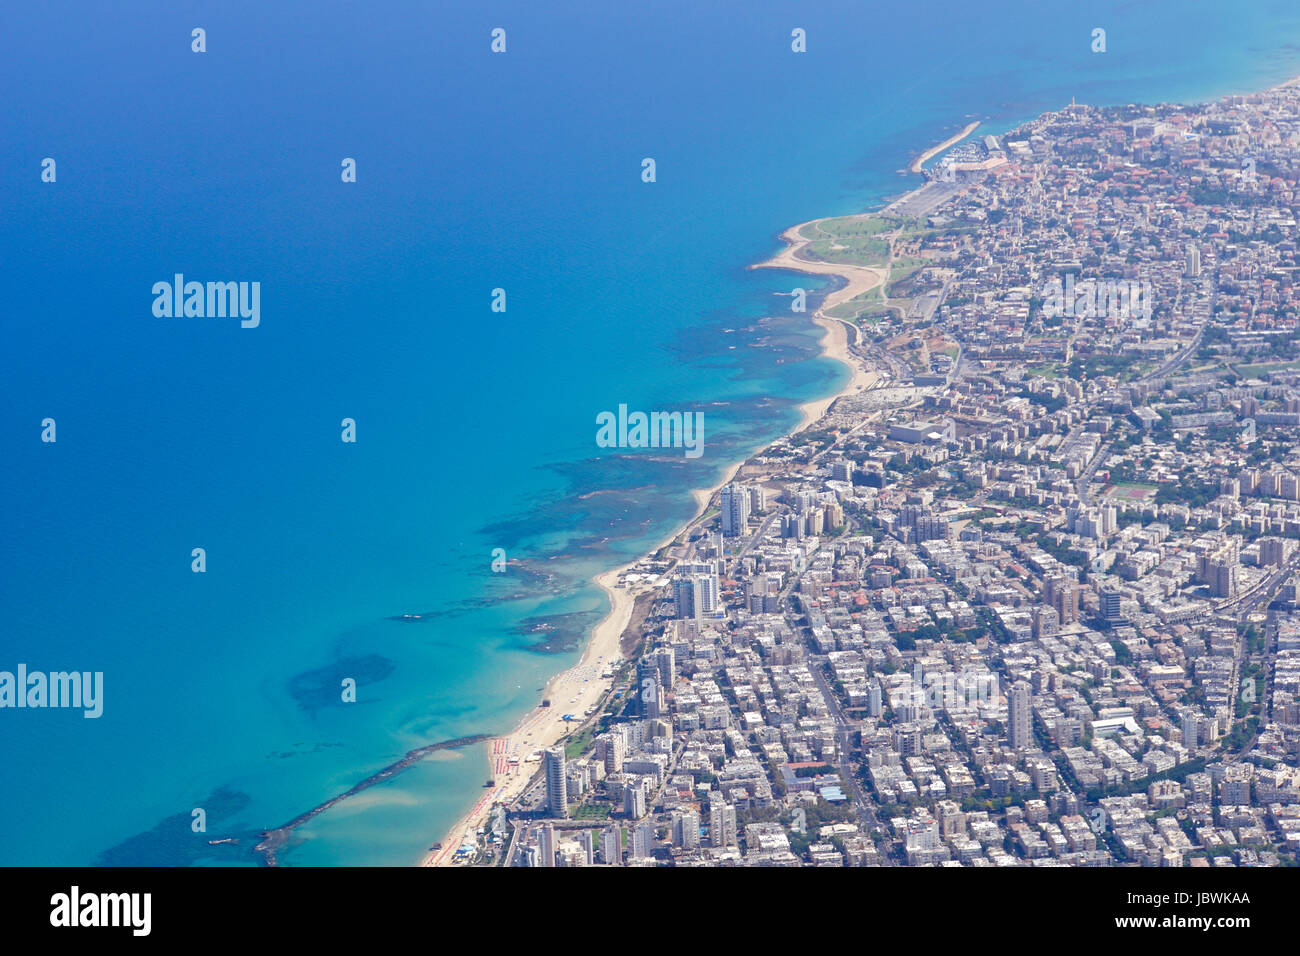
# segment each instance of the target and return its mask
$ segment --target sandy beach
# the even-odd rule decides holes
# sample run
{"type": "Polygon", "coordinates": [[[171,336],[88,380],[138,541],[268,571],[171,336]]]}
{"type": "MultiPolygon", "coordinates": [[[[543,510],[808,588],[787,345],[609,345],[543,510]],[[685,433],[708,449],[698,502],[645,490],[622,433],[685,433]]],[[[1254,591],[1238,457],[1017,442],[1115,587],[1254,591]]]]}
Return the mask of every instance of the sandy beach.
{"type": "Polygon", "coordinates": [[[775,268],[845,279],[845,285],[827,295],[811,318],[827,332],[820,343],[824,355],[839,361],[850,370],[850,378],[838,393],[800,405],[802,421],[792,434],[801,431],[821,418],[829,407],[841,396],[868,388],[876,382],[880,375],[866,369],[850,355],[847,330],[843,322],[826,314],[831,309],[883,284],[888,276],[888,269],[813,261],[798,255],[811,242],[803,237],[801,229],[822,220],[813,220],[788,228],[780,237],[788,246],[775,256],[749,268],[775,268]]]}
{"type": "MultiPolygon", "coordinates": [[[[441,849],[429,853],[420,864],[426,866],[455,865],[455,854],[464,843],[473,844],[496,803],[509,803],[522,795],[541,767],[526,757],[567,737],[585,718],[574,724],[563,720],[564,713],[584,716],[587,709],[599,706],[613,686],[613,678],[601,678],[600,673],[621,660],[620,638],[629,623],[637,597],[659,586],[655,583],[617,588],[618,578],[639,561],[597,575],[594,582],[610,597],[611,609],[595,628],[578,664],[557,675],[547,684],[544,694],[552,706],[533,708],[509,734],[490,741],[491,776],[495,786],[486,789],[474,807],[443,837],[441,849]]],[[[841,278],[846,285],[827,295],[811,319],[826,331],[820,342],[823,355],[838,360],[850,370],[850,377],[837,393],[799,405],[802,421],[787,434],[796,434],[820,419],[839,397],[871,387],[881,375],[865,368],[850,352],[846,325],[824,312],[886,282],[888,269],[810,261],[797,255],[809,242],[800,235],[804,222],[780,234],[787,247],[772,258],[748,268],[773,268],[841,278]]],[[[646,552],[654,555],[699,521],[713,496],[734,478],[747,459],[731,463],[722,479],[710,487],[692,491],[697,508],[691,520],[646,552]]]]}
{"type": "MultiPolygon", "coordinates": [[[[510,733],[490,741],[491,775],[496,785],[485,789],[477,804],[442,838],[442,849],[428,853],[420,865],[427,866],[453,865],[453,857],[462,844],[473,841],[496,803],[509,803],[521,795],[540,768],[539,762],[524,759],[535,751],[549,747],[570,734],[575,725],[562,719],[564,714],[584,715],[586,710],[601,703],[613,686],[614,679],[599,677],[607,666],[613,667],[621,660],[620,639],[629,622],[638,597],[660,586],[654,583],[617,587],[618,578],[646,557],[595,576],[594,581],[610,599],[610,610],[594,629],[579,663],[550,679],[542,696],[552,702],[552,707],[537,707],[530,711],[510,733]]],[[[711,487],[691,491],[697,507],[690,520],[647,551],[646,556],[656,554],[701,519],[713,495],[732,479],[744,462],[739,460],[727,469],[726,477],[711,487]]]]}
{"type": "Polygon", "coordinates": [[[507,735],[490,741],[491,775],[496,785],[485,789],[480,799],[443,839],[443,849],[429,853],[421,864],[427,866],[448,865],[461,844],[475,839],[479,827],[483,826],[494,804],[518,798],[540,766],[537,761],[529,762],[526,758],[537,750],[551,746],[569,734],[570,724],[562,719],[565,714],[584,715],[589,708],[599,705],[612,686],[612,678],[601,679],[600,674],[606,667],[615,665],[620,658],[619,640],[630,619],[639,591],[616,587],[617,579],[631,564],[598,575],[594,580],[610,598],[611,609],[595,628],[579,662],[556,676],[546,685],[544,696],[552,702],[550,707],[537,706],[507,735]]]}

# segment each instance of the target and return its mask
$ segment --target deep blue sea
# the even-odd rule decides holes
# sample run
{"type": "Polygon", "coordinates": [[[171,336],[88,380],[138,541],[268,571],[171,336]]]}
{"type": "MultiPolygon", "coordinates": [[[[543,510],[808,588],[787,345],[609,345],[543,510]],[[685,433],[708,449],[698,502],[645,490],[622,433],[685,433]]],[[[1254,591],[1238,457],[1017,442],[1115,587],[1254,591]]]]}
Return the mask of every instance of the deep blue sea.
{"type": "MultiPolygon", "coordinates": [[[[776,251],[781,229],[812,217],[860,211],[919,183],[900,172],[912,156],[976,117],[993,133],[1066,102],[1196,101],[1266,87],[1300,73],[1300,8],[1292,2],[992,3],[734,2],[136,2],[5,4],[0,9],[0,497],[0,669],[103,671],[104,714],[94,721],[68,710],[0,710],[0,864],[253,864],[251,833],[283,823],[425,743],[512,727],[606,609],[591,575],[637,556],[693,513],[689,493],[797,422],[796,405],[839,388],[844,368],[817,355],[818,331],[777,295],[811,279],[743,267],[776,251]],[[705,412],[703,457],[597,448],[595,415],[620,405],[705,412]],[[152,286],[179,272],[196,281],[259,281],[262,321],[154,316],[152,286]],[[494,547],[512,559],[508,573],[490,571],[494,547]],[[1090,52],[1092,28],[1107,30],[1107,52],[1090,52]],[[191,832],[191,810],[207,810],[207,834],[191,832]],[[357,702],[340,701],[342,678],[357,680],[357,702]],[[793,28],[807,30],[807,53],[790,51],[793,28]],[[494,27],[506,29],[506,53],[489,51],[494,27]],[[357,182],[340,181],[343,158],[357,160],[357,182]],[[192,28],[206,29],[206,53],[191,52],[192,28]],[[641,182],[642,158],[655,158],[657,182],[641,182]],[[340,441],[342,419],[356,420],[357,442],[340,441]],[[56,159],[57,182],[41,182],[43,158],[56,159]],[[44,418],[56,419],[57,442],[40,441],[44,418]],[[207,571],[191,572],[191,549],[202,547],[207,571]],[[506,312],[491,311],[494,288],[506,289],[506,312]]],[[[287,864],[413,864],[477,798],[489,767],[479,745],[429,760],[313,820],[280,859],[287,864]]]]}

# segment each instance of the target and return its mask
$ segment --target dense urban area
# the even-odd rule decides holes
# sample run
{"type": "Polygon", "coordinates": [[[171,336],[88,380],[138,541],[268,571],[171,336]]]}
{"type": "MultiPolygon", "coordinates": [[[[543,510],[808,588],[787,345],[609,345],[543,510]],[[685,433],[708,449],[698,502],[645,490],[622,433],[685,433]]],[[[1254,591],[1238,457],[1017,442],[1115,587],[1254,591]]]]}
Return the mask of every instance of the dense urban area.
{"type": "Polygon", "coordinates": [[[887,282],[827,312],[848,326],[852,354],[872,383],[840,397],[822,419],[749,460],[677,541],[624,573],[619,587],[643,589],[611,694],[557,747],[519,756],[536,776],[523,797],[498,807],[458,859],[465,864],[548,866],[1292,866],[1300,847],[1300,355],[1296,292],[1300,90],[1292,86],[1199,106],[1096,108],[1074,104],[1000,135],[969,138],[928,171],[926,185],[878,212],[803,225],[805,259],[885,269],[887,282]]]}

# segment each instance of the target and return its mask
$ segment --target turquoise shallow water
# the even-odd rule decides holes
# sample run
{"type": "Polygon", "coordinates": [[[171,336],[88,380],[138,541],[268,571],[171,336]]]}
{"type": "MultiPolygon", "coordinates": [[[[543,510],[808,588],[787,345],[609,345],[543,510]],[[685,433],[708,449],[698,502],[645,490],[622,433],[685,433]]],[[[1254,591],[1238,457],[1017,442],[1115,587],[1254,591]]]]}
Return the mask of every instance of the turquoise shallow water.
{"type": "MultiPolygon", "coordinates": [[[[251,864],[248,832],[282,823],[426,742],[511,727],[605,609],[590,575],[639,554],[691,514],[690,491],[795,423],[799,402],[835,391],[845,372],[817,355],[818,332],[775,295],[809,279],[743,267],[776,251],[776,234],[795,221],[865,208],[916,183],[898,170],[974,115],[996,130],[1069,101],[1193,100],[1259,88],[1300,73],[1300,23],[1290,4],[1115,4],[1080,14],[1067,3],[870,11],[848,1],[797,12],[776,0],[704,10],[686,2],[615,11],[598,4],[459,6],[317,4],[268,9],[251,1],[177,13],[164,3],[0,11],[0,68],[8,95],[0,147],[5,346],[0,352],[0,490],[9,506],[0,547],[0,666],[104,671],[105,715],[95,722],[66,711],[0,711],[0,863],[251,864]],[[594,444],[596,413],[628,407],[705,411],[703,458],[613,453],[594,444]],[[179,271],[195,278],[262,282],[262,326],[250,331],[216,319],[154,319],[150,287],[179,271]],[[494,576],[488,565],[497,546],[522,563],[494,576]],[[488,29],[508,27],[508,53],[488,53],[488,29]],[[209,52],[190,53],[189,29],[204,20],[209,52]],[[1107,27],[1108,53],[1089,53],[1089,30],[1107,27]],[[809,53],[789,53],[791,27],[808,30],[809,53]],[[358,159],[358,183],[339,183],[341,157],[358,159]],[[38,181],[43,156],[58,158],[58,183],[38,181]],[[191,809],[209,810],[206,838],[190,832],[191,809]],[[39,443],[39,422],[57,419],[58,444],[39,443]],[[190,549],[207,548],[208,572],[191,574],[190,549]],[[358,703],[339,701],[339,680],[358,680],[358,703]],[[342,417],[358,421],[356,445],[338,440],[342,417]],[[642,157],[657,158],[658,182],[640,182],[642,157]],[[495,287],[507,288],[507,313],[488,308],[495,287]]],[[[410,863],[476,800],[487,769],[482,747],[423,764],[310,822],[281,858],[286,864],[410,863]]]]}

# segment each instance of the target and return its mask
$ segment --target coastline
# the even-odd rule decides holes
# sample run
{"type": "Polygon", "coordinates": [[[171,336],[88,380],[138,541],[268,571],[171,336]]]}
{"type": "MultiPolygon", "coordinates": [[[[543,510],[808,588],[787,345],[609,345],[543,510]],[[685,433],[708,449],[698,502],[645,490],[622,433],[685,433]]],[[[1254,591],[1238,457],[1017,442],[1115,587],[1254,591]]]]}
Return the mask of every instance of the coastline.
{"type": "MultiPolygon", "coordinates": [[[[810,318],[826,332],[819,342],[823,356],[839,361],[849,369],[849,380],[834,394],[800,404],[801,422],[773,442],[798,433],[820,419],[841,396],[869,387],[885,374],[867,370],[851,355],[844,323],[823,313],[886,282],[890,270],[801,259],[797,254],[811,242],[800,234],[804,227],[835,217],[822,217],[792,226],[779,234],[786,248],[767,260],[750,265],[748,269],[769,268],[841,278],[846,284],[828,294],[810,318]]],[[[696,506],[694,516],[638,560],[596,576],[593,581],[610,596],[611,608],[595,629],[578,665],[556,676],[546,687],[547,697],[595,656],[598,662],[623,660],[618,640],[630,619],[637,598],[656,587],[658,581],[632,588],[616,588],[618,577],[692,528],[700,519],[718,490],[733,480],[747,459],[728,465],[723,478],[710,487],[692,490],[696,506]]],[[[450,856],[467,840],[472,840],[494,802],[512,799],[535,775],[535,769],[524,770],[522,762],[507,784],[487,793],[444,837],[442,850],[426,856],[422,865],[450,865],[450,856]]],[[[557,716],[564,707],[544,709],[555,712],[549,721],[543,721],[543,707],[532,710],[509,734],[496,740],[513,741],[522,736],[534,749],[545,745],[539,740],[557,740],[567,736],[568,728],[557,716]]],[[[973,120],[957,133],[915,157],[908,166],[908,171],[919,175],[925,162],[969,136],[981,123],[973,120]]],[[[613,679],[605,679],[587,692],[600,701],[612,689],[613,679]]],[[[1292,77],[1268,89],[1300,85],[1300,76],[1292,77]]],[[[917,190],[913,189],[893,201],[897,202],[917,190]]],[[[586,696],[578,706],[587,706],[586,696]]]]}
{"type": "MultiPolygon", "coordinates": [[[[958,487],[945,500],[927,476],[916,484],[960,535],[1005,447],[961,461],[890,460],[889,425],[975,412],[957,431],[993,428],[969,396],[1041,392],[1049,411],[1074,396],[1066,364],[1142,378],[1186,343],[1164,309],[1137,341],[1106,325],[1022,363],[982,360],[1051,334],[1030,303],[1029,330],[1018,334],[1017,219],[1045,219],[1090,205],[1069,184],[1047,195],[1048,217],[1008,201],[1034,163],[1113,117],[1166,120],[1173,104],[1210,104],[1212,117],[1249,117],[1266,89],[1300,90],[1300,8],[1123,5],[1104,10],[1108,53],[1092,53],[1079,9],[813,10],[801,54],[789,51],[790,16],[701,7],[686,18],[611,7],[547,13],[511,7],[499,17],[517,56],[485,55],[472,10],[442,14],[447,39],[412,36],[401,8],[381,9],[358,28],[321,27],[308,43],[282,43],[291,17],[244,17],[216,59],[186,53],[126,8],[114,23],[99,68],[113,67],[114,90],[92,97],[65,96],[96,81],[63,27],[43,13],[14,55],[15,71],[62,62],[68,83],[15,89],[24,131],[64,166],[61,183],[12,176],[14,231],[61,238],[37,248],[17,241],[15,308],[50,315],[40,336],[27,334],[7,364],[14,396],[41,416],[76,416],[62,446],[31,441],[16,419],[9,482],[30,504],[12,522],[10,629],[30,668],[110,666],[109,721],[15,709],[18,723],[0,750],[27,781],[10,792],[2,856],[13,865],[241,866],[257,838],[413,749],[481,730],[488,739],[439,752],[295,829],[281,866],[414,866],[476,805],[492,775],[492,739],[515,731],[615,609],[600,584],[671,531],[707,516],[617,581],[633,587],[678,562],[667,582],[636,600],[621,636],[620,680],[587,726],[568,725],[570,754],[606,724],[635,744],[643,707],[618,713],[641,659],[675,642],[671,578],[689,576],[682,557],[718,530],[724,470],[745,487],[766,486],[762,519],[802,509],[803,490],[861,517],[858,530],[889,543],[858,506],[881,490],[822,478],[838,459],[873,467],[888,491],[927,468],[958,487]],[[828,311],[845,319],[846,343],[812,313],[845,279],[745,268],[784,251],[787,227],[808,219],[877,209],[918,186],[908,168],[924,152],[979,119],[968,137],[920,164],[934,181],[994,133],[1012,165],[926,217],[897,239],[885,285],[828,311]],[[139,287],[175,267],[196,279],[269,279],[265,335],[230,335],[225,321],[150,322],[139,287]],[[588,409],[700,409],[708,429],[705,457],[592,447],[588,409]],[[926,341],[935,373],[959,356],[948,385],[908,388],[903,364],[926,365],[903,335],[917,323],[913,292],[941,291],[926,341]],[[818,357],[845,343],[856,362],[887,372],[873,390],[842,395],[819,420],[814,407],[852,374],[818,357]],[[965,250],[998,231],[963,211],[994,208],[1009,244],[974,258],[965,250]],[[318,70],[322,43],[362,71],[351,85],[318,70]],[[181,544],[205,545],[217,575],[184,572],[181,544]],[[351,190],[333,177],[335,144],[363,167],[351,190]],[[358,675],[358,706],[335,703],[331,673],[358,675]],[[119,55],[133,34],[164,49],[162,61],[119,55]],[[178,812],[202,806],[210,834],[187,833],[178,812]],[[71,164],[62,133],[74,120],[89,130],[71,164]],[[484,545],[506,551],[505,574],[483,575],[484,545]],[[1054,132],[1032,142],[1015,131],[1057,113],[1054,132]],[[141,111],[177,117],[158,144],[141,111]],[[341,443],[337,414],[360,423],[360,444],[341,443]],[[263,170],[239,171],[226,155],[265,155],[263,170]],[[104,749],[86,729],[146,745],[104,749]],[[638,159],[653,156],[657,183],[638,179],[638,159]],[[926,395],[948,396],[954,407],[905,404],[926,395]],[[790,290],[809,291],[806,312],[792,312],[790,290]]],[[[1136,231],[1071,225],[1047,267],[1103,277],[1088,254],[1115,236],[1139,259],[1104,275],[1152,279],[1181,243],[1148,241],[1164,217],[1193,219],[1185,245],[1199,244],[1203,275],[1224,261],[1237,301],[1211,301],[1211,319],[1261,348],[1202,348],[1229,371],[1283,384],[1286,249],[1278,272],[1244,272],[1251,236],[1286,221],[1279,126],[1246,123],[1221,167],[1172,202],[1160,202],[1136,231]],[[1187,200],[1243,190],[1256,195],[1201,216],[1187,200]],[[1242,181],[1238,152],[1264,153],[1267,182],[1242,181]],[[1268,293],[1254,296],[1240,280],[1269,274],[1268,293]]],[[[742,601],[752,592],[774,592],[765,570],[785,570],[779,529],[725,540],[724,615],[711,626],[743,664],[769,649],[744,638],[779,618],[755,618],[742,601]]],[[[1125,218],[1166,174],[1109,136],[1114,184],[1072,177],[1125,218]]],[[[857,250],[815,242],[798,253],[882,265],[884,244],[869,241],[892,212],[820,226],[857,250]]],[[[682,666],[660,710],[672,713],[676,754],[717,742],[677,716],[710,663],[682,666]]],[[[1157,395],[1145,404],[1203,405],[1203,360],[1184,364],[1191,393],[1157,395]]],[[[598,783],[573,796],[628,829],[617,798],[598,783]]],[[[1162,141],[1189,161],[1205,129],[1177,124],[1162,141]]],[[[508,805],[520,844],[538,832],[522,802],[508,805]]],[[[1153,308],[1195,285],[1152,282],[1153,308]]],[[[707,791],[680,786],[683,809],[707,810],[707,791]]],[[[1024,268],[1031,300],[1052,274],[1024,268]]],[[[677,805],[650,807],[652,826],[669,824],[677,805]]],[[[1060,465],[1060,440],[1045,438],[1047,465],[1060,465]]]]}
{"type": "MultiPolygon", "coordinates": [[[[613,688],[614,678],[600,678],[601,669],[623,661],[619,640],[630,622],[637,599],[660,586],[659,579],[636,586],[617,587],[619,577],[668,545],[699,522],[715,493],[734,480],[741,467],[762,448],[724,468],[724,477],[710,487],[691,490],[696,506],[693,516],[638,559],[595,576],[593,580],[610,599],[610,609],[594,629],[578,663],[553,677],[546,685],[542,696],[552,701],[552,707],[534,706],[509,733],[491,739],[492,788],[487,788],[477,802],[441,839],[441,849],[428,851],[420,866],[450,866],[462,845],[474,843],[494,804],[516,800],[537,775],[537,764],[524,759],[533,752],[553,745],[569,736],[570,724],[561,718],[564,713],[583,713],[590,707],[599,705],[613,688]],[[572,691],[573,697],[562,702],[558,698],[572,691]],[[519,761],[512,766],[508,759],[513,756],[519,761]]],[[[773,257],[746,268],[771,268],[842,279],[845,285],[827,294],[810,318],[825,331],[819,342],[822,356],[836,360],[849,370],[848,380],[835,393],[799,404],[800,422],[773,442],[799,433],[821,419],[839,398],[874,386],[883,373],[868,370],[851,354],[845,324],[824,312],[886,283],[890,269],[807,260],[797,254],[809,244],[799,230],[828,216],[788,227],[779,237],[787,246],[773,257]]],[[[964,138],[978,125],[978,121],[970,123],[961,133],[923,153],[915,166],[964,138]]]]}

